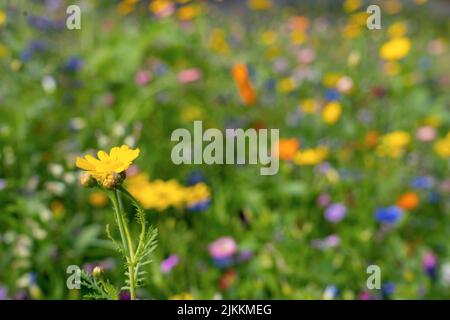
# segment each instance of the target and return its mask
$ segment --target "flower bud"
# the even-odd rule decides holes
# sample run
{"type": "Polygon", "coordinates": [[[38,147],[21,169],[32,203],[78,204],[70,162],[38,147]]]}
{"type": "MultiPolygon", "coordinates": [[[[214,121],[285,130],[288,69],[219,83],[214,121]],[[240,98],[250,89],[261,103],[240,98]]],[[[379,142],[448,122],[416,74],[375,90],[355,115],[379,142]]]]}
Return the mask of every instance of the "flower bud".
{"type": "Polygon", "coordinates": [[[95,180],[90,173],[86,172],[84,172],[80,177],[80,184],[84,187],[90,187],[94,186],[95,182],[95,180]]]}
{"type": "Polygon", "coordinates": [[[92,274],[95,277],[100,277],[104,272],[104,271],[103,267],[97,266],[93,269],[92,274]]]}
{"type": "Polygon", "coordinates": [[[115,172],[111,172],[104,177],[101,182],[102,186],[107,189],[110,190],[117,188],[123,181],[124,180],[124,176],[115,172]]]}

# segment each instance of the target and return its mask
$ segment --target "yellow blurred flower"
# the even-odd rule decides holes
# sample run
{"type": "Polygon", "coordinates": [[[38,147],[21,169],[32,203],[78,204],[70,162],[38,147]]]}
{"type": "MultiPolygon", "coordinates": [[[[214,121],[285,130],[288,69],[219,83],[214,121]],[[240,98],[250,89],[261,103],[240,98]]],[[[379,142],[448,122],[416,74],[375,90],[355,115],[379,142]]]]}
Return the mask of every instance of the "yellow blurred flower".
{"type": "Polygon", "coordinates": [[[0,11],[0,25],[1,27],[4,23],[5,25],[6,20],[6,16],[7,17],[5,12],[1,10],[0,11]]]}
{"type": "Polygon", "coordinates": [[[342,108],[339,102],[335,101],[334,101],[327,103],[322,111],[322,117],[324,122],[328,124],[332,124],[336,123],[339,119],[341,115],[342,111],[342,108]]]}
{"type": "Polygon", "coordinates": [[[328,154],[328,148],[327,148],[323,146],[318,146],[320,147],[302,150],[298,151],[294,157],[293,162],[298,165],[315,165],[324,161],[326,158],[328,154]]]}
{"type": "Polygon", "coordinates": [[[435,142],[434,147],[435,152],[441,157],[445,159],[450,159],[450,133],[449,131],[445,137],[435,142]]]}
{"type": "Polygon", "coordinates": [[[409,52],[411,48],[411,41],[407,38],[403,37],[400,37],[389,40],[388,42],[384,43],[379,52],[381,58],[385,60],[392,61],[399,60],[405,57],[409,52]]]}
{"type": "Polygon", "coordinates": [[[200,11],[199,7],[196,5],[187,5],[178,9],[177,14],[176,14],[178,19],[182,21],[186,21],[194,19],[199,13],[200,11]]]}
{"type": "Polygon", "coordinates": [[[317,101],[311,98],[307,99],[305,99],[300,102],[300,108],[304,113],[309,114],[313,114],[317,112],[318,110],[318,105],[317,101]]]}
{"type": "Polygon", "coordinates": [[[400,64],[394,61],[392,61],[384,64],[383,69],[384,73],[389,76],[394,76],[399,74],[401,70],[400,64]]]}
{"type": "Polygon", "coordinates": [[[295,90],[297,86],[297,84],[296,80],[292,77],[288,77],[288,78],[281,79],[278,84],[278,88],[279,92],[286,93],[287,93],[291,92],[295,90]]]}
{"type": "Polygon", "coordinates": [[[351,12],[356,10],[360,8],[362,4],[362,0],[345,0],[345,1],[343,4],[343,8],[345,12],[351,12]]]}
{"type": "Polygon", "coordinates": [[[9,56],[10,52],[9,48],[6,46],[0,43],[0,59],[9,56]]]}
{"type": "Polygon", "coordinates": [[[187,205],[188,206],[192,206],[200,202],[206,201],[211,198],[211,194],[208,186],[204,183],[201,182],[189,187],[185,187],[185,201],[187,205]]]}
{"type": "Polygon", "coordinates": [[[93,176],[97,180],[100,182],[113,172],[118,174],[126,170],[138,156],[140,151],[139,149],[130,149],[127,145],[123,145],[120,147],[114,147],[111,149],[109,154],[101,150],[97,152],[98,160],[91,155],[87,155],[83,158],[77,157],[76,162],[76,166],[81,169],[85,170],[93,176]]]}
{"type": "Polygon", "coordinates": [[[337,73],[326,73],[324,77],[322,82],[324,86],[329,88],[334,87],[335,87],[342,76],[341,74],[337,73]]]}
{"type": "Polygon", "coordinates": [[[131,13],[135,8],[135,1],[128,1],[124,0],[117,5],[117,9],[120,14],[123,15],[127,15],[131,13]]]}
{"type": "Polygon", "coordinates": [[[262,33],[261,37],[261,41],[266,45],[272,45],[276,43],[277,39],[277,33],[274,31],[270,31],[270,30],[262,33]]]}
{"type": "Polygon", "coordinates": [[[361,27],[366,27],[368,16],[369,18],[369,14],[367,12],[363,11],[361,12],[353,13],[349,18],[351,24],[357,25],[361,27]]]}
{"type": "Polygon", "coordinates": [[[193,295],[187,292],[183,293],[182,293],[174,295],[170,297],[169,296],[169,300],[192,300],[194,299],[193,295]]]}
{"type": "Polygon", "coordinates": [[[393,23],[389,28],[388,27],[387,33],[390,38],[394,38],[403,37],[406,35],[407,30],[407,26],[406,22],[402,21],[401,21],[393,23]]]}
{"type": "Polygon", "coordinates": [[[354,23],[350,23],[346,25],[343,31],[343,36],[350,39],[358,37],[361,34],[362,28],[360,25],[354,23]]]}
{"type": "Polygon", "coordinates": [[[395,14],[401,11],[402,8],[402,4],[400,0],[389,0],[384,2],[383,1],[383,6],[382,11],[384,11],[389,14],[395,14]]]}
{"type": "Polygon", "coordinates": [[[217,29],[213,29],[211,33],[209,42],[211,50],[212,50],[217,53],[222,54],[226,54],[230,52],[228,43],[226,39],[226,35],[224,30],[216,28],[217,29]]]}
{"type": "Polygon", "coordinates": [[[190,106],[183,108],[181,114],[181,118],[183,122],[191,122],[195,120],[202,120],[203,118],[203,111],[200,107],[196,106],[190,106]]]}
{"type": "Polygon", "coordinates": [[[108,203],[108,199],[104,192],[96,191],[89,194],[89,202],[92,206],[97,207],[104,207],[108,203]]]}
{"type": "Polygon", "coordinates": [[[293,30],[291,34],[291,42],[294,44],[299,45],[305,43],[305,42],[307,39],[307,35],[304,31],[300,30],[293,30]]]}
{"type": "Polygon", "coordinates": [[[54,218],[58,219],[62,217],[65,210],[65,208],[62,202],[57,200],[56,200],[52,202],[50,206],[54,218]]]}
{"type": "Polygon", "coordinates": [[[248,5],[250,9],[255,10],[266,10],[272,7],[272,3],[271,0],[248,0],[248,5]]]}
{"type": "Polygon", "coordinates": [[[394,158],[397,158],[404,154],[405,149],[409,144],[411,140],[409,133],[402,131],[394,131],[394,132],[387,134],[383,136],[379,139],[379,143],[376,149],[376,153],[380,156],[386,156],[394,158]]]}

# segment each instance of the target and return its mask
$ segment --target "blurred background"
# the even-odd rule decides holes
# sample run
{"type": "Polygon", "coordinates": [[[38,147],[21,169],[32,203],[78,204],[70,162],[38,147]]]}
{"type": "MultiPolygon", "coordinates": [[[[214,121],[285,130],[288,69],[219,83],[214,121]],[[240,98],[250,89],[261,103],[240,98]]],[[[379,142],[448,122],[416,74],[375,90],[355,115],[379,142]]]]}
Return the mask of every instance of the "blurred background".
{"type": "Polygon", "coordinates": [[[99,265],[114,285],[123,286],[122,262],[105,234],[105,225],[114,221],[111,203],[101,190],[82,188],[78,183],[79,170],[75,167],[75,157],[125,144],[141,150],[140,156],[128,170],[126,185],[146,209],[150,222],[159,229],[158,245],[148,269],[147,284],[137,292],[140,299],[450,299],[450,110],[449,1],[401,0],[292,1],[258,0],[195,1],[191,0],[125,0],[121,1],[3,0],[0,4],[0,275],[0,299],[82,299],[84,290],[68,290],[66,268],[73,264],[89,272],[99,265]],[[272,152],[280,157],[280,172],[275,176],[261,176],[258,165],[174,165],[171,160],[171,132],[178,128],[192,129],[194,120],[202,120],[205,128],[279,128],[280,141],[272,152]],[[75,4],[81,8],[81,29],[68,30],[66,7],[75,4]],[[366,8],[373,3],[381,9],[381,29],[368,30],[366,8]],[[382,287],[371,290],[366,286],[369,265],[380,266],[382,287]]]}

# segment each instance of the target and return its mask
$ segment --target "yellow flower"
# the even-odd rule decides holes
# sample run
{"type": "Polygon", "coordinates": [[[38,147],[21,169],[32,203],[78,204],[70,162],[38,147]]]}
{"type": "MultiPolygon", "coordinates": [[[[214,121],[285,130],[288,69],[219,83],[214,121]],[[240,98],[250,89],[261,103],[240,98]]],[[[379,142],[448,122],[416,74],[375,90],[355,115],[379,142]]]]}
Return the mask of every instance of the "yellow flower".
{"type": "Polygon", "coordinates": [[[450,132],[448,132],[446,136],[442,139],[438,140],[434,145],[434,149],[437,154],[441,157],[445,159],[449,159],[450,157],[450,132]]]}
{"type": "Polygon", "coordinates": [[[407,25],[405,22],[401,21],[393,24],[389,27],[387,33],[390,38],[404,37],[406,33],[407,29],[407,25]]]}
{"type": "Polygon", "coordinates": [[[392,61],[399,60],[405,57],[409,52],[411,48],[411,41],[407,38],[403,37],[399,37],[391,40],[383,44],[383,45],[380,49],[379,53],[381,58],[385,60],[392,61]]]}
{"type": "Polygon", "coordinates": [[[192,300],[194,299],[193,295],[187,292],[183,293],[171,296],[170,298],[169,296],[169,300],[192,300]]]}
{"type": "Polygon", "coordinates": [[[314,99],[308,98],[309,99],[305,99],[300,102],[300,108],[304,113],[308,114],[312,114],[316,113],[318,109],[318,105],[316,101],[314,99]]]}
{"type": "Polygon", "coordinates": [[[213,29],[211,33],[210,40],[209,39],[210,44],[210,48],[214,51],[220,54],[225,54],[229,53],[229,46],[226,38],[226,34],[224,30],[220,29],[213,29]]]}
{"type": "Polygon", "coordinates": [[[3,58],[9,56],[10,52],[9,48],[1,43],[0,44],[0,58],[3,58]]]}
{"type": "Polygon", "coordinates": [[[100,182],[112,173],[118,174],[126,170],[138,156],[140,151],[139,149],[130,149],[125,144],[120,147],[115,147],[111,149],[109,154],[102,150],[97,152],[98,160],[91,155],[87,155],[83,158],[78,157],[76,160],[76,166],[90,173],[96,180],[100,182]]]}
{"type": "Polygon", "coordinates": [[[92,206],[97,207],[103,207],[108,203],[108,199],[106,195],[102,192],[96,191],[94,192],[92,192],[89,196],[89,202],[92,206]]]}
{"type": "Polygon", "coordinates": [[[396,131],[385,135],[380,138],[380,142],[376,150],[377,154],[380,156],[388,156],[393,158],[397,158],[401,156],[404,152],[406,147],[411,141],[410,135],[406,132],[402,131],[396,131]]]}
{"type": "Polygon", "coordinates": [[[288,93],[294,91],[297,85],[297,84],[294,78],[290,77],[282,79],[281,79],[279,83],[278,84],[278,90],[283,93],[288,93]]]}
{"type": "Polygon", "coordinates": [[[272,7],[272,3],[271,0],[249,0],[248,2],[248,6],[253,10],[266,10],[272,7]]]}
{"type": "Polygon", "coordinates": [[[362,4],[362,1],[360,0],[346,0],[343,5],[343,8],[345,12],[351,12],[356,10],[360,8],[362,4]]]}
{"type": "Polygon", "coordinates": [[[336,86],[340,79],[341,79],[342,75],[337,73],[326,73],[322,81],[324,86],[329,88],[334,87],[336,86]]]}
{"type": "Polygon", "coordinates": [[[191,20],[197,16],[199,12],[199,8],[197,6],[193,5],[188,5],[180,8],[177,12],[177,18],[182,21],[187,21],[191,20]]]}
{"type": "Polygon", "coordinates": [[[334,102],[329,102],[324,108],[322,112],[322,117],[325,123],[329,124],[333,124],[337,122],[339,119],[342,112],[342,108],[339,102],[333,101],[334,102]]]}
{"type": "Polygon", "coordinates": [[[185,189],[185,199],[186,203],[189,207],[194,205],[197,203],[205,201],[209,199],[210,199],[211,194],[209,189],[207,185],[206,184],[201,182],[194,185],[185,189]]]}
{"type": "Polygon", "coordinates": [[[4,11],[0,10],[0,26],[2,26],[6,21],[6,13],[4,11]]]}
{"type": "Polygon", "coordinates": [[[293,162],[298,165],[315,165],[324,161],[326,157],[328,154],[328,150],[326,147],[320,146],[316,148],[306,149],[302,151],[301,150],[297,152],[297,153],[294,157],[293,162]]]}
{"type": "Polygon", "coordinates": [[[196,106],[189,106],[182,109],[181,116],[182,121],[187,122],[191,122],[195,120],[199,120],[203,119],[204,113],[203,115],[203,111],[200,107],[196,106]]]}
{"type": "Polygon", "coordinates": [[[270,30],[262,33],[261,37],[261,41],[266,45],[272,45],[276,43],[277,39],[277,33],[274,31],[270,31],[270,30]]]}

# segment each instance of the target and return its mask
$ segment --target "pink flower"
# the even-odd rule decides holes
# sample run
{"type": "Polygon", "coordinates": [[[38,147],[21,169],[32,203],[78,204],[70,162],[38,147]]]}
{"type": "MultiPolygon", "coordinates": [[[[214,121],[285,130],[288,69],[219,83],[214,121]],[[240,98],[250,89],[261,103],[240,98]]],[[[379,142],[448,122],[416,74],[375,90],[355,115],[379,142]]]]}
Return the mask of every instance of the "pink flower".
{"type": "Polygon", "coordinates": [[[179,258],[177,255],[173,254],[166,259],[162,261],[160,266],[161,270],[163,273],[167,273],[171,271],[179,262],[179,258]]]}
{"type": "Polygon", "coordinates": [[[184,84],[196,81],[200,79],[201,79],[202,75],[201,71],[199,69],[193,68],[192,69],[188,69],[181,71],[178,75],[178,81],[183,84],[184,84]]]}
{"type": "Polygon", "coordinates": [[[224,259],[229,257],[233,255],[237,252],[237,245],[235,241],[232,237],[221,237],[209,245],[208,249],[211,256],[216,259],[224,259]]]}
{"type": "Polygon", "coordinates": [[[416,136],[420,141],[424,142],[428,142],[433,141],[436,137],[436,131],[433,127],[429,126],[424,126],[417,129],[416,136]]]}
{"type": "Polygon", "coordinates": [[[142,87],[148,84],[151,79],[151,74],[149,71],[145,70],[141,70],[136,73],[135,80],[136,84],[142,87]]]}

